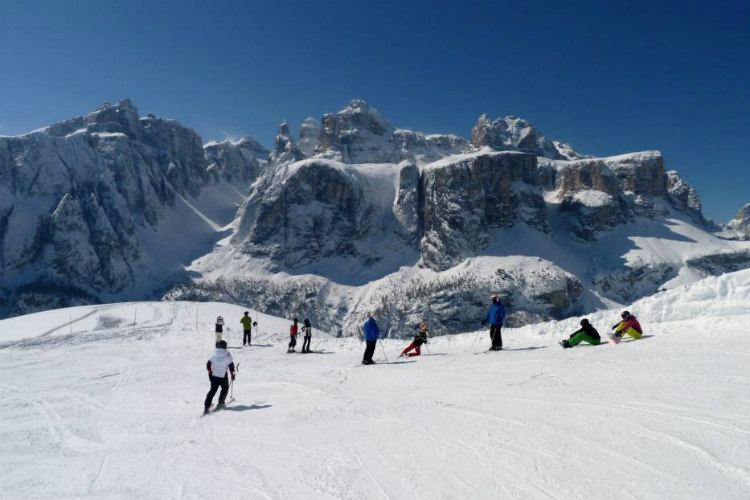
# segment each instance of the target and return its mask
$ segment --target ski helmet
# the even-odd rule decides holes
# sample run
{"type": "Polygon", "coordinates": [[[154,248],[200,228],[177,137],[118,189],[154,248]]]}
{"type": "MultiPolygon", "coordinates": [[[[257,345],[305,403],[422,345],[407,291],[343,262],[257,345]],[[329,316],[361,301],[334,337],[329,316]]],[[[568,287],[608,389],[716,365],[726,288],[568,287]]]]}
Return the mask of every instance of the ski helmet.
{"type": "Polygon", "coordinates": [[[626,310],[621,313],[621,317],[624,319],[626,319],[630,317],[631,316],[630,312],[626,310]]]}
{"type": "Polygon", "coordinates": [[[589,324],[589,320],[585,318],[580,321],[580,325],[583,326],[589,324]]]}
{"type": "Polygon", "coordinates": [[[223,349],[227,349],[227,343],[225,340],[221,340],[217,342],[216,343],[216,347],[219,348],[223,349]]]}

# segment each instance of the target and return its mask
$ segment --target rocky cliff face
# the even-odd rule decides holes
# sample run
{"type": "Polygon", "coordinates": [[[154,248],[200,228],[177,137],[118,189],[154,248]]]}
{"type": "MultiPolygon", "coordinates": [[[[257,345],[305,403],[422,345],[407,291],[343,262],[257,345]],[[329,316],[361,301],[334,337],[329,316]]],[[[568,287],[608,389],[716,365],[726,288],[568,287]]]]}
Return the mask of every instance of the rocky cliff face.
{"type": "MultiPolygon", "coordinates": [[[[89,114],[61,122],[23,136],[0,138],[0,273],[4,287],[0,292],[0,302],[4,297],[6,310],[26,300],[15,292],[35,284],[36,302],[44,302],[39,290],[64,288],[77,291],[83,298],[114,296],[138,285],[138,274],[163,275],[164,269],[137,270],[145,251],[138,232],[147,229],[156,233],[165,229],[163,219],[179,199],[198,198],[205,187],[222,179],[249,182],[259,171],[260,165],[254,155],[258,146],[247,141],[234,145],[217,145],[205,153],[200,136],[173,120],[161,119],[151,115],[141,118],[129,99],[113,105],[106,104],[89,114]]],[[[180,262],[174,262],[170,270],[177,268],[180,262]]]]}
{"type": "Polygon", "coordinates": [[[307,118],[300,127],[300,138],[299,149],[306,157],[317,156],[350,164],[375,163],[398,163],[405,160],[420,163],[424,163],[462,152],[467,146],[467,141],[459,136],[444,134],[435,134],[429,135],[408,130],[397,130],[373,107],[361,100],[353,100],[347,107],[336,113],[326,113],[319,122],[312,118],[307,118]]]}
{"type": "Polygon", "coordinates": [[[568,144],[549,140],[526,120],[510,116],[494,120],[490,120],[487,114],[482,114],[472,129],[470,143],[474,150],[489,147],[497,151],[518,151],[532,154],[536,156],[554,159],[566,159],[571,160],[585,157],[578,153],[568,144]]]}
{"type": "Polygon", "coordinates": [[[242,186],[249,185],[261,174],[267,163],[270,152],[252,138],[247,137],[236,141],[224,141],[219,143],[213,142],[204,145],[205,156],[208,163],[208,171],[214,182],[218,182],[222,179],[230,183],[237,183],[242,186]]]}
{"type": "Polygon", "coordinates": [[[540,189],[536,157],[530,154],[512,153],[489,153],[468,156],[456,161],[443,161],[424,169],[421,188],[423,192],[422,219],[423,234],[420,244],[423,262],[426,266],[440,270],[452,267],[466,257],[480,253],[490,244],[490,229],[509,228],[517,224],[523,223],[542,232],[549,232],[545,203],[540,189]]]}

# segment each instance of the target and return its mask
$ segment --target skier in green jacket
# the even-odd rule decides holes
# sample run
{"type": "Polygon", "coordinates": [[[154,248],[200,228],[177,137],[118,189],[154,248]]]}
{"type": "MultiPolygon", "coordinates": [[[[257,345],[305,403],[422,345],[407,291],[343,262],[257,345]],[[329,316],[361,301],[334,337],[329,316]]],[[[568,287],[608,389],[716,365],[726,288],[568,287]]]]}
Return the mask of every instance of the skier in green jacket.
{"type": "Polygon", "coordinates": [[[243,327],[243,345],[251,345],[252,321],[248,311],[245,311],[243,316],[240,321],[243,327]]]}

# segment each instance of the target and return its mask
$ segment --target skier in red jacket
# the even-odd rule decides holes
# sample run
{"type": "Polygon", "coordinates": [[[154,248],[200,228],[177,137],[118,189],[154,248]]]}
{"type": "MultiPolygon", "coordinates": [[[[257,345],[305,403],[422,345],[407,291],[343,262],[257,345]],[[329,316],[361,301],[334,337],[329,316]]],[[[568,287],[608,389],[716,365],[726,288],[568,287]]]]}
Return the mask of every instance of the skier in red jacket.
{"type": "Polygon", "coordinates": [[[296,340],[298,333],[298,318],[294,318],[293,323],[290,327],[290,341],[287,352],[290,353],[295,352],[296,340]]]}

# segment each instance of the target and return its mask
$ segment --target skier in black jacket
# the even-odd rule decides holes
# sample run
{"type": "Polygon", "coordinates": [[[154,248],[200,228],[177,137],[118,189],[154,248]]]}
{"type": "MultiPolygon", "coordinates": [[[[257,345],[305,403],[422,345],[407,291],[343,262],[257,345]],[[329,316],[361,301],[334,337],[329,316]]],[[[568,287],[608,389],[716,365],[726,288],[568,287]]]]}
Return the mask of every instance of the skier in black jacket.
{"type": "Polygon", "coordinates": [[[302,353],[311,353],[310,347],[311,337],[311,324],[309,319],[305,317],[304,323],[302,329],[303,336],[303,340],[302,353]]]}
{"type": "Polygon", "coordinates": [[[414,338],[413,342],[403,350],[399,357],[410,357],[417,356],[421,355],[421,346],[427,343],[427,338],[428,332],[427,323],[424,321],[414,327],[414,328],[419,330],[418,331],[414,338]],[[411,353],[410,352],[413,348],[415,352],[411,353]]]}
{"type": "Polygon", "coordinates": [[[582,328],[570,335],[569,339],[561,341],[561,345],[565,348],[569,348],[579,344],[580,342],[585,341],[593,345],[600,345],[600,336],[597,330],[589,323],[588,319],[583,318],[580,323],[581,327],[582,328]]]}

